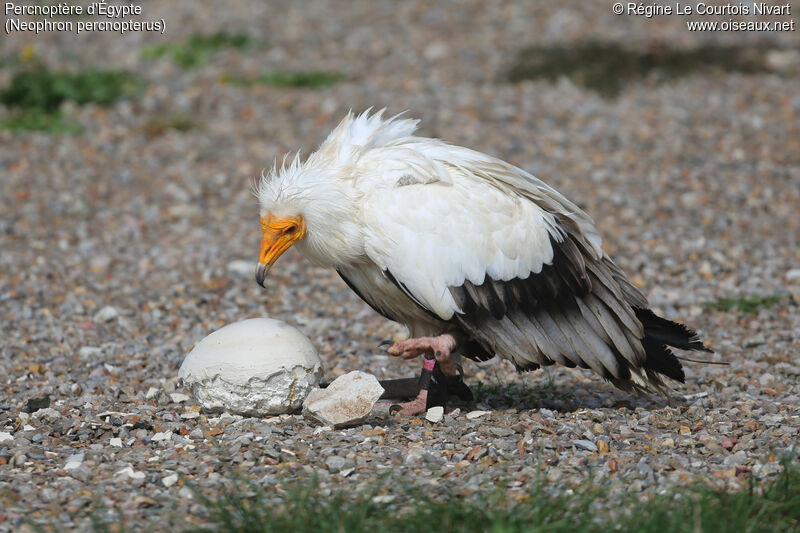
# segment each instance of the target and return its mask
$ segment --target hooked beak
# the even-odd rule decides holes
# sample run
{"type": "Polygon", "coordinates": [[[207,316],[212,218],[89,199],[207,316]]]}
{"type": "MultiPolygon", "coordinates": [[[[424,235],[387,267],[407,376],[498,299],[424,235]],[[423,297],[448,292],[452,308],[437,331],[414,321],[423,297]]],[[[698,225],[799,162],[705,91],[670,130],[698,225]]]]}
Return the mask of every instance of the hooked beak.
{"type": "Polygon", "coordinates": [[[270,267],[263,263],[259,262],[257,265],[255,275],[255,279],[258,284],[259,285],[265,288],[264,282],[267,274],[268,274],[270,267]]]}
{"type": "Polygon", "coordinates": [[[272,266],[281,255],[300,239],[305,236],[305,222],[301,216],[281,219],[277,219],[269,215],[267,219],[261,218],[262,234],[262,240],[259,255],[259,259],[255,274],[255,280],[260,286],[265,287],[264,282],[267,275],[272,266]]]}

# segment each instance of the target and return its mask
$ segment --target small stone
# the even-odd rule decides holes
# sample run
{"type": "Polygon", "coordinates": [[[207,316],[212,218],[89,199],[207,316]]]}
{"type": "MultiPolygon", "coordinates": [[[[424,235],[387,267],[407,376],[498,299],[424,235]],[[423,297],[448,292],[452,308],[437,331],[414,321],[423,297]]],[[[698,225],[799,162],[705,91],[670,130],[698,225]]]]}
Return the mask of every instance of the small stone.
{"type": "Polygon", "coordinates": [[[185,412],[180,415],[181,419],[194,419],[199,418],[200,414],[198,411],[188,411],[190,412],[185,412]]]}
{"type": "Polygon", "coordinates": [[[653,474],[653,468],[646,462],[646,458],[641,458],[637,465],[637,470],[641,475],[645,476],[653,474]]]}
{"type": "Polygon", "coordinates": [[[172,436],[172,431],[167,431],[165,432],[159,432],[155,433],[151,439],[153,441],[157,442],[170,440],[172,436]]]}
{"type": "Polygon", "coordinates": [[[785,275],[786,281],[789,283],[800,282],[800,268],[794,268],[787,271],[785,275]]]}
{"type": "Polygon", "coordinates": [[[766,373],[761,375],[758,379],[760,385],[763,386],[769,386],[775,383],[775,378],[771,373],[766,373]]]}
{"type": "Polygon", "coordinates": [[[97,323],[106,323],[111,321],[118,317],[119,313],[115,307],[109,306],[105,306],[93,315],[93,321],[97,323]]]}
{"type": "Polygon", "coordinates": [[[603,440],[598,440],[597,443],[598,452],[602,455],[607,454],[609,450],[609,446],[607,442],[603,440]]]}
{"type": "Polygon", "coordinates": [[[478,410],[473,410],[475,411],[471,411],[466,414],[466,418],[469,420],[473,420],[481,417],[484,416],[489,413],[488,411],[478,410]]]}
{"type": "Polygon", "coordinates": [[[326,389],[318,389],[311,391],[303,404],[303,415],[324,425],[337,428],[357,425],[363,422],[370,412],[373,406],[384,392],[383,388],[375,377],[370,374],[358,371],[354,371],[336,378],[326,389]]]}
{"type": "Polygon", "coordinates": [[[325,460],[325,464],[330,472],[335,473],[341,471],[344,467],[346,463],[345,458],[340,456],[332,455],[325,460]]]}
{"type": "Polygon", "coordinates": [[[177,473],[173,473],[162,478],[162,484],[166,487],[170,487],[179,481],[179,477],[177,473]]]}
{"type": "Polygon", "coordinates": [[[48,407],[50,406],[51,401],[50,396],[46,395],[41,397],[33,398],[28,399],[24,408],[24,412],[29,414],[48,407]]]}
{"type": "Polygon", "coordinates": [[[444,407],[440,406],[435,406],[428,409],[425,417],[427,421],[434,423],[438,423],[443,419],[444,413],[444,407]]]}
{"type": "Polygon", "coordinates": [[[129,466],[115,472],[114,476],[124,476],[134,480],[142,479],[146,476],[144,472],[135,471],[131,466],[129,466]]]}
{"type": "Polygon", "coordinates": [[[689,435],[691,434],[691,430],[688,426],[682,425],[679,428],[679,433],[682,435],[689,435]]]}
{"type": "Polygon", "coordinates": [[[79,349],[78,353],[79,357],[83,359],[87,359],[97,357],[102,355],[102,350],[100,347],[90,346],[84,346],[79,349]]]}
{"type": "Polygon", "coordinates": [[[150,387],[147,391],[145,397],[146,400],[151,400],[157,397],[158,396],[161,389],[153,387],[150,387]]]}
{"type": "Polygon", "coordinates": [[[759,346],[765,344],[766,340],[764,334],[757,334],[747,338],[743,340],[743,344],[745,348],[750,348],[759,346]]]}
{"type": "Polygon", "coordinates": [[[71,470],[76,469],[82,465],[85,455],[82,453],[70,456],[67,460],[63,469],[68,471],[71,470]]]}
{"type": "Polygon", "coordinates": [[[592,442],[588,440],[573,440],[573,445],[577,448],[588,451],[594,452],[598,452],[598,447],[592,442]]]}
{"type": "Polygon", "coordinates": [[[404,460],[404,464],[410,466],[418,466],[425,463],[426,461],[432,459],[429,455],[421,445],[413,445],[409,450],[404,460]]]}
{"type": "Polygon", "coordinates": [[[675,442],[674,439],[670,438],[666,438],[661,443],[663,447],[673,447],[675,446],[675,442]]]}
{"type": "Polygon", "coordinates": [[[123,446],[122,442],[122,438],[115,437],[110,439],[109,444],[110,446],[115,447],[121,447],[123,446]]]}
{"type": "Polygon", "coordinates": [[[48,407],[38,410],[33,413],[33,417],[37,419],[44,419],[51,422],[61,419],[62,417],[61,413],[58,410],[48,407]]]}
{"type": "Polygon", "coordinates": [[[180,393],[172,393],[169,395],[173,403],[180,403],[188,401],[191,399],[188,395],[180,393]]]}
{"type": "Polygon", "coordinates": [[[732,466],[741,465],[745,463],[748,459],[747,455],[745,451],[741,450],[725,458],[723,462],[725,465],[732,466]]]}
{"type": "Polygon", "coordinates": [[[0,432],[0,443],[13,441],[13,436],[11,433],[3,431],[4,432],[0,432]]]}

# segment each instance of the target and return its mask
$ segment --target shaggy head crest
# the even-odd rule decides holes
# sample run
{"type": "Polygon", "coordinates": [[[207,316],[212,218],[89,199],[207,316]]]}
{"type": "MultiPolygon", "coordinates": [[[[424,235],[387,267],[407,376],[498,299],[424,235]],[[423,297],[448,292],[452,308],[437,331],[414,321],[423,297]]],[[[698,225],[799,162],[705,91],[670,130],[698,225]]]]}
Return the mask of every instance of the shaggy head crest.
{"type": "Polygon", "coordinates": [[[328,164],[335,163],[342,165],[355,163],[361,155],[371,149],[388,146],[398,141],[413,136],[420,120],[400,118],[402,113],[387,119],[383,119],[385,108],[369,116],[371,108],[358,115],[349,112],[322,144],[319,149],[310,159],[324,159],[328,164]]]}
{"type": "Polygon", "coordinates": [[[400,118],[402,113],[383,120],[384,108],[370,116],[371,108],[358,115],[349,112],[329,135],[316,152],[312,153],[304,163],[300,160],[300,151],[288,162],[289,156],[284,156],[280,168],[275,160],[270,172],[264,172],[253,189],[255,195],[263,205],[268,203],[272,204],[299,194],[310,186],[325,186],[321,182],[331,178],[330,172],[342,167],[356,163],[361,156],[371,149],[389,146],[405,139],[412,137],[420,120],[400,118]]]}

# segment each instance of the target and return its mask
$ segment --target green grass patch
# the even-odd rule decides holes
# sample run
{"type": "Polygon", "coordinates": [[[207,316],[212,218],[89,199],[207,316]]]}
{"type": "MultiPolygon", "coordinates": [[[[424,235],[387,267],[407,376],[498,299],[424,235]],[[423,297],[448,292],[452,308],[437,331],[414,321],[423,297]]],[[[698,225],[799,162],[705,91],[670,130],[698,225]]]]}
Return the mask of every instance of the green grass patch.
{"type": "Polygon", "coordinates": [[[275,71],[252,78],[228,78],[226,81],[233,84],[244,85],[263,84],[288,88],[311,88],[318,89],[328,87],[345,78],[344,74],[338,72],[326,71],[313,71],[283,72],[275,71]]]}
{"type": "Polygon", "coordinates": [[[721,311],[738,311],[748,314],[757,314],[760,309],[772,307],[781,304],[789,299],[789,295],[773,295],[764,297],[749,297],[721,298],[712,302],[706,302],[705,305],[711,308],[721,311]]]}
{"type": "Polygon", "coordinates": [[[351,492],[337,491],[330,495],[320,497],[316,483],[291,488],[285,493],[259,487],[252,483],[239,480],[212,499],[196,491],[197,500],[207,511],[208,528],[197,531],[280,532],[312,532],[316,533],[373,532],[418,533],[422,531],[495,532],[605,532],[610,531],[643,533],[724,532],[758,532],[797,531],[800,526],[800,473],[787,462],[784,472],[775,480],[761,483],[753,480],[745,490],[730,492],[703,484],[672,488],[663,493],[650,493],[644,502],[639,495],[624,496],[622,502],[608,503],[603,485],[589,481],[568,491],[549,486],[541,480],[521,499],[509,498],[501,486],[474,499],[451,493],[445,488],[396,488],[391,492],[379,487],[354,498],[351,492]]]}
{"type": "Polygon", "coordinates": [[[75,122],[65,118],[61,112],[48,113],[37,110],[25,110],[21,111],[14,111],[8,114],[8,116],[0,118],[0,129],[14,132],[31,131],[38,131],[59,134],[79,134],[82,130],[81,126],[75,122]]]}
{"type": "Polygon", "coordinates": [[[81,105],[87,104],[108,105],[121,98],[133,94],[139,85],[137,78],[130,73],[122,71],[90,69],[72,73],[52,71],[38,64],[19,71],[13,76],[9,84],[0,91],[0,102],[7,106],[10,111],[8,115],[0,119],[0,127],[12,131],[33,130],[60,133],[77,133],[81,128],[64,117],[59,109],[63,102],[71,101],[81,105]]]}
{"type": "Polygon", "coordinates": [[[586,42],[568,46],[531,47],[521,50],[504,77],[510,81],[568,78],[574,82],[608,97],[616,96],[625,86],[642,78],[654,78],[660,81],[668,80],[710,69],[718,69],[728,72],[757,73],[769,71],[765,58],[767,49],[753,46],[736,46],[708,45],[690,49],[675,49],[663,46],[643,51],[632,50],[615,43],[586,42]]]}
{"type": "Polygon", "coordinates": [[[73,101],[79,104],[87,104],[108,105],[122,97],[131,94],[137,86],[136,78],[130,73],[122,71],[89,69],[73,73],[52,71],[40,66],[22,70],[14,75],[9,85],[0,91],[0,102],[12,108],[50,112],[55,112],[64,101],[73,101]]]}
{"type": "Polygon", "coordinates": [[[187,114],[179,114],[160,115],[149,118],[142,126],[142,131],[147,137],[152,138],[159,136],[170,130],[185,132],[194,129],[198,126],[197,122],[187,114]]]}
{"type": "Polygon", "coordinates": [[[233,34],[225,32],[218,32],[208,35],[193,35],[183,41],[146,46],[143,53],[145,58],[157,58],[167,56],[184,69],[196,67],[207,62],[215,52],[225,48],[229,48],[241,50],[245,49],[252,44],[252,40],[247,34],[233,34]]]}

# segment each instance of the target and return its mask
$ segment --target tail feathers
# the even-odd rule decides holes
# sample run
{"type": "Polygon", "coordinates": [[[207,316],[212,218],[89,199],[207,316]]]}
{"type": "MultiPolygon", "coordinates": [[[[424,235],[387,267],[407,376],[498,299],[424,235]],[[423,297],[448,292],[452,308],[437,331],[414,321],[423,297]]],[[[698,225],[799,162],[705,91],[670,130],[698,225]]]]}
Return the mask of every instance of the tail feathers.
{"type": "Polygon", "coordinates": [[[713,351],[706,347],[699,338],[696,332],[679,323],[674,322],[655,315],[650,309],[635,308],[635,312],[645,331],[645,337],[651,339],[653,342],[686,350],[695,350],[713,353],[713,351]]]}
{"type": "Polygon", "coordinates": [[[685,383],[685,375],[680,362],[671,350],[664,344],[646,335],[642,343],[646,353],[645,368],[652,370],[671,378],[681,383],[685,383]]]}
{"type": "Polygon", "coordinates": [[[669,377],[681,383],[685,382],[685,375],[678,357],[668,347],[673,347],[685,350],[694,350],[714,353],[703,344],[696,332],[679,323],[668,320],[658,316],[648,309],[636,308],[635,313],[643,327],[645,335],[642,341],[646,354],[645,368],[669,377]]]}

